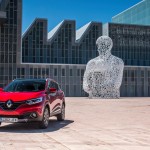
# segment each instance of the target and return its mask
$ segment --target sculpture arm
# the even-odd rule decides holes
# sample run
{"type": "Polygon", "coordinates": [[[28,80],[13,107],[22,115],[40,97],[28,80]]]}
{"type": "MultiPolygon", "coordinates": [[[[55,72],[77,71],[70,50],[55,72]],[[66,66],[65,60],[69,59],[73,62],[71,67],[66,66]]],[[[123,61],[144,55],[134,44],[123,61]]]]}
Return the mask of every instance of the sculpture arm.
{"type": "Polygon", "coordinates": [[[111,79],[106,81],[104,86],[108,88],[112,88],[119,89],[121,85],[122,81],[124,66],[124,64],[122,60],[120,60],[112,69],[112,77],[110,78],[111,79]]]}
{"type": "Polygon", "coordinates": [[[119,69],[118,73],[118,77],[117,75],[115,83],[117,89],[118,88],[119,89],[122,83],[123,74],[124,66],[123,60],[118,66],[118,71],[119,69]]]}
{"type": "Polygon", "coordinates": [[[92,74],[87,72],[88,71],[86,71],[83,78],[83,88],[85,92],[89,93],[91,90],[92,86],[93,85],[89,82],[92,81],[92,74]]]}
{"type": "Polygon", "coordinates": [[[88,93],[91,91],[92,85],[92,70],[91,63],[89,62],[86,67],[86,68],[83,79],[83,90],[88,93]]]}

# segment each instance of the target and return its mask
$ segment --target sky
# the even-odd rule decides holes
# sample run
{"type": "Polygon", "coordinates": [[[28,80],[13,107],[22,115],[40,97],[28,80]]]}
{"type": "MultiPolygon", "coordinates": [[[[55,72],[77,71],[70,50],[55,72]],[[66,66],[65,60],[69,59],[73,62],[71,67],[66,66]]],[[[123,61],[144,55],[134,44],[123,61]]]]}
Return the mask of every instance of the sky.
{"type": "Polygon", "coordinates": [[[48,31],[52,30],[55,26],[63,20],[66,19],[72,20],[76,20],[76,27],[77,29],[81,27],[87,23],[91,21],[96,21],[105,23],[107,22],[111,22],[111,18],[117,14],[128,8],[141,1],[142,0],[23,0],[23,24],[22,28],[23,34],[25,31],[34,20],[36,18],[46,18],[48,21],[48,31]]]}

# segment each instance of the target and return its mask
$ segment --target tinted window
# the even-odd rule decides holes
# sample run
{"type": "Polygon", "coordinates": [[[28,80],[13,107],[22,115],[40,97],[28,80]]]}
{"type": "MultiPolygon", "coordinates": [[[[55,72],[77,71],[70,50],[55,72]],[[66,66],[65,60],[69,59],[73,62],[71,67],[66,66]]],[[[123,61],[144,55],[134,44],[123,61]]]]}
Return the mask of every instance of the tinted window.
{"type": "Polygon", "coordinates": [[[58,85],[55,81],[54,84],[54,85],[57,90],[59,90],[58,85]]]}
{"type": "Polygon", "coordinates": [[[35,92],[45,90],[45,85],[46,81],[42,80],[43,81],[14,81],[12,82],[4,88],[4,91],[9,92],[35,92]]]}
{"type": "Polygon", "coordinates": [[[58,84],[56,82],[52,81],[50,81],[50,88],[57,88],[55,89],[59,90],[58,84]]]}

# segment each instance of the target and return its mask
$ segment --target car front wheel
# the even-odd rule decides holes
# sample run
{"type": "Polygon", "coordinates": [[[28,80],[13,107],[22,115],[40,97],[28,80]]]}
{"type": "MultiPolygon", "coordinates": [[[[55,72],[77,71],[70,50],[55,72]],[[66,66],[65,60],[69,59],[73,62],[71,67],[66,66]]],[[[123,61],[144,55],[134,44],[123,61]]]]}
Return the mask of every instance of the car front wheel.
{"type": "Polygon", "coordinates": [[[49,117],[50,117],[49,113],[49,109],[46,107],[44,110],[42,121],[40,122],[39,127],[42,129],[46,129],[48,127],[49,121],[49,117]]]}
{"type": "Polygon", "coordinates": [[[57,115],[57,120],[60,121],[64,121],[65,117],[65,105],[63,104],[62,106],[61,113],[57,115]]]}

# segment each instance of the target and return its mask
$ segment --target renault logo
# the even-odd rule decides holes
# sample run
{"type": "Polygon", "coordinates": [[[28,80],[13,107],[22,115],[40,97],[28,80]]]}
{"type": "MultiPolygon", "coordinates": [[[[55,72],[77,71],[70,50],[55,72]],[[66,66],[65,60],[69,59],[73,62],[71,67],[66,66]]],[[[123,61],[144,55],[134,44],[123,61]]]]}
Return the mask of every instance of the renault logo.
{"type": "Polygon", "coordinates": [[[12,107],[13,103],[11,100],[8,100],[6,104],[7,107],[10,108],[12,107]]]}

